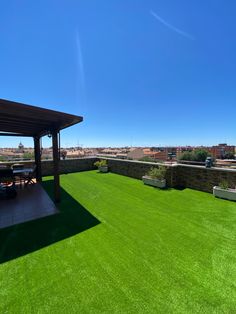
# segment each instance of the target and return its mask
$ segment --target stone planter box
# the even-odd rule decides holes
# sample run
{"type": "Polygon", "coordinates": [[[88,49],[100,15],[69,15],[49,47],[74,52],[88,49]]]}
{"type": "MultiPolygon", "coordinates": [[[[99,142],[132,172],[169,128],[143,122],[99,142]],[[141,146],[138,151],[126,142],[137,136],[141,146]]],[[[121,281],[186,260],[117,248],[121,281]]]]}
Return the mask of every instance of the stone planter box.
{"type": "Polygon", "coordinates": [[[213,195],[216,197],[222,198],[224,199],[236,201],[236,189],[223,189],[218,186],[214,186],[213,189],[213,195]]]}
{"type": "Polygon", "coordinates": [[[103,173],[109,172],[108,171],[108,166],[101,166],[99,168],[98,166],[98,170],[103,173]]]}
{"type": "Polygon", "coordinates": [[[160,188],[165,188],[166,186],[166,179],[161,180],[159,179],[154,179],[148,176],[143,176],[142,179],[144,183],[144,184],[160,188]]]}

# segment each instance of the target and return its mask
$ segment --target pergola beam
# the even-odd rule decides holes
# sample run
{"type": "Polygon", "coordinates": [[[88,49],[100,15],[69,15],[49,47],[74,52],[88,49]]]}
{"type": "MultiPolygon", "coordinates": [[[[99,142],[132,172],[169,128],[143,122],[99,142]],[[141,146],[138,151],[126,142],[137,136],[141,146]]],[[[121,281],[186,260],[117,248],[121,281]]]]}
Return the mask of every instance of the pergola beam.
{"type": "Polygon", "coordinates": [[[33,137],[32,133],[31,135],[22,134],[18,133],[12,133],[4,132],[0,132],[0,136],[7,136],[22,137],[33,137]]]}

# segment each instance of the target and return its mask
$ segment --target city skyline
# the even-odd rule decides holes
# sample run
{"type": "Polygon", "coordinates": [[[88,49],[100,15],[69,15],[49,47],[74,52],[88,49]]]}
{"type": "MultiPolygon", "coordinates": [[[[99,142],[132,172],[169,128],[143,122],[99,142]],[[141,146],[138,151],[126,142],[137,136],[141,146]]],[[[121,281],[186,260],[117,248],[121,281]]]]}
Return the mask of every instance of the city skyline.
{"type": "MultiPolygon", "coordinates": [[[[82,144],[80,145],[63,145],[59,146],[63,149],[63,148],[67,149],[72,148],[80,148],[87,149],[94,148],[92,149],[101,148],[113,148],[111,149],[120,148],[126,148],[124,147],[131,148],[135,147],[134,148],[138,147],[143,148],[156,148],[161,147],[159,148],[178,147],[192,147],[194,148],[219,146],[221,145],[234,146],[236,147],[235,143],[230,143],[226,142],[222,141],[224,142],[220,142],[208,145],[193,145],[189,144],[179,145],[137,145],[133,146],[129,145],[111,146],[113,145],[107,146],[87,146],[82,144]]],[[[31,145],[27,146],[24,141],[18,141],[18,143],[14,146],[11,145],[7,146],[0,146],[0,149],[16,149],[20,146],[18,145],[23,145],[23,147],[27,149],[28,148],[32,149],[34,148],[33,141],[32,141],[31,145]]],[[[52,145],[47,145],[49,146],[42,145],[42,149],[47,149],[52,147],[52,145]]]]}

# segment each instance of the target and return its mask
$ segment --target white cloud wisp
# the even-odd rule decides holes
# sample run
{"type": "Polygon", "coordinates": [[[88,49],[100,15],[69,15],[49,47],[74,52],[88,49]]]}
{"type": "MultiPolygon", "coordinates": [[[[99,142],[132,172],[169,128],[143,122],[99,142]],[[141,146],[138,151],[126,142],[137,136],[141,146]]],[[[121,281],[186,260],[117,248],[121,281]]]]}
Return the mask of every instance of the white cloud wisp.
{"type": "Polygon", "coordinates": [[[184,36],[184,37],[189,39],[191,40],[195,40],[195,38],[191,35],[183,31],[172,25],[166,21],[154,12],[155,11],[150,10],[150,14],[158,21],[171,30],[179,34],[180,35],[184,36]]]}

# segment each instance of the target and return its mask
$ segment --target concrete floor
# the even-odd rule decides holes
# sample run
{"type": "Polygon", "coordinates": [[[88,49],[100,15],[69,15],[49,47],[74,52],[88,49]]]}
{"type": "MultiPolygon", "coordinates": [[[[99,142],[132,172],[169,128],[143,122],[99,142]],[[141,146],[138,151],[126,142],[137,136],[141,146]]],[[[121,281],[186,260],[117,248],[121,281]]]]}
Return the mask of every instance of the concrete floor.
{"type": "Polygon", "coordinates": [[[15,199],[5,200],[0,200],[0,229],[8,227],[14,225],[37,219],[58,213],[58,210],[53,202],[48,195],[44,190],[40,184],[31,184],[21,189],[17,188],[17,196],[15,199]]]}

